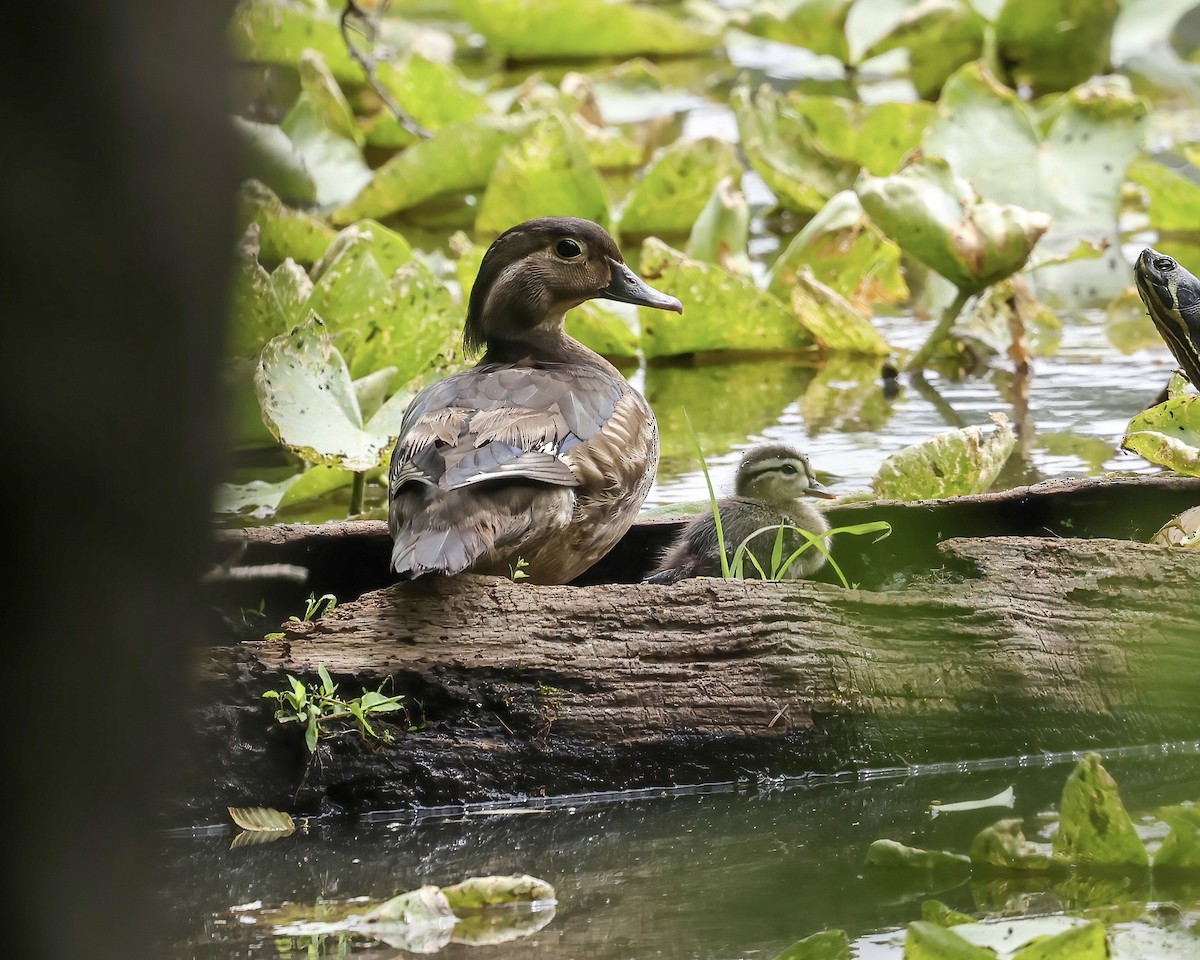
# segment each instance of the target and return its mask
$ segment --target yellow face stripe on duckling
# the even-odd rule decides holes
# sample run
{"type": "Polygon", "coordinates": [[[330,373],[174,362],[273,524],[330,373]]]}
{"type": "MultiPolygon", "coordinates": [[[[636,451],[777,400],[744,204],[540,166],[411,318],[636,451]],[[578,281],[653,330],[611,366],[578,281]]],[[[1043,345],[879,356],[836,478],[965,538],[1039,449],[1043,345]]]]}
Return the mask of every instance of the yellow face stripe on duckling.
{"type": "Polygon", "coordinates": [[[1199,308],[1200,281],[1169,258],[1147,251],[1139,259],[1135,267],[1135,279],[1139,293],[1155,326],[1193,385],[1200,385],[1200,354],[1194,334],[1200,328],[1200,317],[1191,322],[1184,316],[1181,296],[1184,291],[1190,294],[1188,306],[1195,310],[1199,308]]]}

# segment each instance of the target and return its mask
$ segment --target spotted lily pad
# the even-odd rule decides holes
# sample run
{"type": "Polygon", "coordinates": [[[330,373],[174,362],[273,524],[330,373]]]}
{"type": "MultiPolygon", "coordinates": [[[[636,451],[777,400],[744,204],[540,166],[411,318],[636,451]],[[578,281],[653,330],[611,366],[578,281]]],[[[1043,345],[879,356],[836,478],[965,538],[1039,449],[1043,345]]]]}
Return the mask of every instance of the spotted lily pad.
{"type": "Polygon", "coordinates": [[[952,282],[961,291],[977,291],[1016,272],[1026,263],[1034,246],[1051,224],[1048,215],[1009,204],[999,204],[979,199],[968,183],[954,175],[945,160],[930,158],[915,162],[894,176],[879,178],[864,174],[856,188],[864,208],[881,230],[907,252],[952,282]]]}
{"type": "Polygon", "coordinates": [[[1062,868],[1062,863],[1053,859],[1049,845],[1032,843],[1025,838],[1020,819],[1013,818],[1001,820],[982,830],[973,839],[969,852],[970,861],[975,864],[1013,870],[1044,872],[1062,868]]]}
{"type": "Polygon", "coordinates": [[[249,180],[243,184],[238,194],[238,216],[240,224],[257,223],[260,230],[260,260],[269,263],[279,263],[288,258],[304,263],[312,263],[322,255],[335,235],[334,231],[318,219],[302,211],[288,207],[267,185],[255,180],[249,180]]]}
{"type": "Polygon", "coordinates": [[[1066,783],[1060,803],[1060,823],[1053,839],[1054,854],[1076,865],[1100,867],[1143,867],[1148,865],[1149,857],[1120,798],[1116,783],[1103,767],[1099,754],[1089,754],[1079,761],[1066,783]]]}
{"type": "Polygon", "coordinates": [[[824,285],[813,276],[809,268],[804,267],[795,278],[790,295],[793,312],[803,326],[811,333],[816,344],[826,351],[848,353],[880,357],[889,355],[893,350],[875,328],[870,319],[860,312],[836,291],[824,285]]]}
{"type": "Polygon", "coordinates": [[[1148,205],[1147,212],[1151,226],[1163,231],[1195,231],[1200,223],[1200,187],[1195,180],[1181,172],[1154,160],[1142,158],[1131,163],[1128,173],[1129,180],[1138,185],[1145,191],[1148,205]]]}
{"type": "Polygon", "coordinates": [[[679,139],[656,153],[628,198],[620,214],[620,228],[623,235],[675,235],[689,233],[719,182],[724,178],[736,177],[740,181],[741,166],[735,145],[712,137],[696,140],[679,139]]]}
{"type": "Polygon", "coordinates": [[[904,960],[996,960],[997,954],[992,949],[976,946],[958,933],[963,927],[946,928],[926,921],[919,921],[908,924],[904,945],[904,960]]]}
{"type": "Polygon", "coordinates": [[[1189,476],[1200,476],[1200,396],[1188,395],[1170,399],[1139,414],[1131,419],[1121,444],[1123,448],[1138,454],[1151,462],[1189,476]]]}
{"type": "Polygon", "coordinates": [[[502,149],[479,206],[475,224],[477,233],[487,236],[495,236],[517,223],[540,216],[578,216],[607,226],[609,219],[608,203],[603,183],[587,156],[572,125],[560,114],[554,114],[540,121],[527,137],[502,149]]]}
{"type": "Polygon", "coordinates": [[[1015,446],[1015,435],[1005,416],[994,414],[995,427],[989,434],[986,427],[975,426],[947,432],[905,448],[885,460],[871,483],[878,497],[903,500],[915,500],[975,494],[985,492],[996,479],[1015,446]]]}
{"type": "Polygon", "coordinates": [[[231,121],[242,152],[245,170],[249,176],[262,182],[285,200],[296,203],[313,203],[316,199],[316,186],[304,158],[288,135],[278,125],[253,122],[235,116],[231,121]]]}
{"type": "Polygon", "coordinates": [[[302,92],[296,102],[279,126],[292,142],[314,184],[316,202],[324,207],[340,204],[355,196],[373,176],[356,142],[329,127],[321,102],[308,92],[302,92]]]}
{"type": "Polygon", "coordinates": [[[255,380],[265,423],[280,442],[305,462],[336,466],[356,472],[363,472],[384,463],[410,397],[400,393],[384,404],[365,425],[348,368],[322,323],[314,316],[290,332],[270,341],[261,353],[255,380]]]}
{"type": "Polygon", "coordinates": [[[872,105],[837,97],[809,95],[793,90],[787,94],[787,104],[800,116],[808,120],[816,144],[829,155],[847,160],[878,176],[895,173],[908,153],[919,146],[925,130],[935,115],[935,105],[921,101],[913,102],[886,101],[872,105]]]}
{"type": "Polygon", "coordinates": [[[452,124],[439,131],[430,139],[406,148],[374,171],[370,181],[354,198],[329,214],[335,225],[345,225],[364,218],[381,218],[410,208],[435,197],[481,188],[486,184],[503,150],[529,133],[541,116],[537,114],[518,114],[507,116],[482,116],[452,124]]]}
{"type": "Polygon", "coordinates": [[[719,181],[692,227],[685,252],[691,258],[714,264],[731,273],[751,274],[753,269],[748,254],[748,242],[750,219],[750,210],[744,194],[737,187],[733,179],[726,176],[719,181]]]}
{"type": "Polygon", "coordinates": [[[1200,869],[1200,805],[1181,805],[1158,809],[1158,816],[1171,827],[1171,831],[1163,841],[1154,858],[1154,866],[1158,871],[1167,868],[1194,871],[1200,869]]]}
{"type": "Polygon", "coordinates": [[[229,350],[234,357],[253,357],[268,340],[287,328],[287,320],[270,278],[258,260],[260,228],[252,222],[238,247],[236,263],[230,287],[229,331],[229,350]]]}
{"type": "Polygon", "coordinates": [[[799,351],[813,346],[813,339],[787,306],[771,294],[760,289],[747,277],[729,274],[715,266],[694,260],[655,238],[648,238],[641,248],[640,274],[654,286],[681,299],[686,306],[687,322],[678,315],[639,308],[642,350],[647,358],[719,351],[799,351]]]}
{"type": "Polygon", "coordinates": [[[909,76],[919,96],[935,100],[948,78],[962,65],[978,58],[984,51],[986,23],[971,5],[963,0],[924,0],[919,3],[909,4],[899,19],[884,36],[873,43],[864,55],[870,58],[899,48],[909,52],[909,76]]]}
{"type": "Polygon", "coordinates": [[[1097,74],[1104,73],[1109,69],[1112,36],[1120,5],[1118,0],[1005,0],[994,25],[996,56],[1006,69],[1014,85],[1028,86],[1038,95],[1049,92],[1067,90],[1097,74]]]}
{"type": "Polygon", "coordinates": [[[458,13],[486,38],[490,47],[502,56],[512,60],[612,57],[704,53],[714,48],[720,35],[716,25],[689,20],[652,7],[627,2],[579,3],[574,0],[454,0],[458,13]]]}
{"type": "Polygon", "coordinates": [[[313,49],[306,49],[300,57],[298,66],[301,88],[319,106],[326,125],[331,131],[361,147],[363,143],[363,136],[349,103],[321,54],[313,49]]]}

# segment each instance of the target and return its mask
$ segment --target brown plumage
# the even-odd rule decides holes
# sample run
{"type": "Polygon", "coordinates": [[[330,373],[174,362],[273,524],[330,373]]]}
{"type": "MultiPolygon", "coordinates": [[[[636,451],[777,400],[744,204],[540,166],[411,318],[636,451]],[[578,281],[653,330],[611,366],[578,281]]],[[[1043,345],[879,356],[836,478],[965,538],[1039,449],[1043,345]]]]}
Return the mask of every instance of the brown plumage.
{"type": "MultiPolygon", "coordinates": [[[[718,501],[727,558],[732,562],[739,544],[765,526],[790,525],[818,536],[831,529],[823,514],[802,498],[809,497],[833,498],[816,479],[806,455],[786,444],[773,443],[756,446],[743,455],[736,474],[735,495],[718,501]]],[[[646,581],[670,584],[689,577],[723,575],[714,515],[709,512],[690,521],[646,581]]],[[[811,577],[826,563],[823,553],[811,546],[797,557],[785,574],[788,579],[811,577]]],[[[768,575],[771,571],[771,556],[777,533],[774,529],[756,535],[748,548],[768,575]]],[[[785,530],[782,555],[785,560],[808,540],[793,531],[785,530]]],[[[758,571],[747,558],[742,571],[746,577],[758,578],[758,571]]]]}
{"type": "Polygon", "coordinates": [[[500,235],[485,254],[471,295],[464,333],[467,349],[487,348],[477,366],[429,386],[416,397],[405,414],[390,470],[389,526],[393,539],[392,568],[404,578],[469,571],[507,576],[524,559],[524,572],[533,582],[566,584],[602,557],[629,528],[653,481],[658,455],[657,426],[649,406],[610,363],[564,333],[564,312],[590,298],[606,298],[683,312],[679,301],[650,288],[627,268],[613,239],[597,224],[574,218],[555,217],[528,221],[500,235]]]}

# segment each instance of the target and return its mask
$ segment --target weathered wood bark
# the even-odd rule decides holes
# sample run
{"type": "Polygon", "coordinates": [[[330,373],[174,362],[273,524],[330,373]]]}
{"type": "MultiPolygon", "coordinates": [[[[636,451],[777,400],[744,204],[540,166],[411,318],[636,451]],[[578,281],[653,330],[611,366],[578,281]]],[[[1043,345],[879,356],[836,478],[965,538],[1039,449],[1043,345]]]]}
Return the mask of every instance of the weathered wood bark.
{"type": "Polygon", "coordinates": [[[891,592],[851,591],[820,583],[773,584],[700,579],[672,586],[538,587],[490,577],[424,580],[371,592],[314,622],[288,625],[281,640],[242,644],[249,659],[246,685],[263,689],[324,663],[335,676],[372,688],[390,676],[422,725],[385,749],[348,736],[322,745],[317,760],[305,771],[296,729],[264,733],[270,710],[231,701],[227,715],[214,720],[215,745],[234,793],[211,803],[280,802],[279,791],[301,782],[298,804],[396,805],[703,780],[750,774],[797,774],[849,764],[930,761],[1200,736],[1200,631],[1195,614],[1200,553],[1112,540],[992,538],[944,542],[944,565],[932,575],[891,592]]]}

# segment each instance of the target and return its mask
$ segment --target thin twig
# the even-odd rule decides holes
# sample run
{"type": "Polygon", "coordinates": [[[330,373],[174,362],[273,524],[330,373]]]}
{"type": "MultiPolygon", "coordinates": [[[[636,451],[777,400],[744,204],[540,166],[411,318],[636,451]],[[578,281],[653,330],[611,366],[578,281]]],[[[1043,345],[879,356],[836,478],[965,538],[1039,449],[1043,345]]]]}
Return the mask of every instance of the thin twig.
{"type": "Polygon", "coordinates": [[[376,25],[373,19],[352,0],[347,1],[339,19],[343,40],[352,59],[360,66],[373,89],[390,110],[405,131],[421,139],[429,139],[433,134],[410,117],[406,111],[396,102],[389,92],[377,79],[375,71],[375,59],[373,55],[362,52],[351,39],[351,17],[355,20],[363,37],[373,48],[376,37],[376,25]]]}

